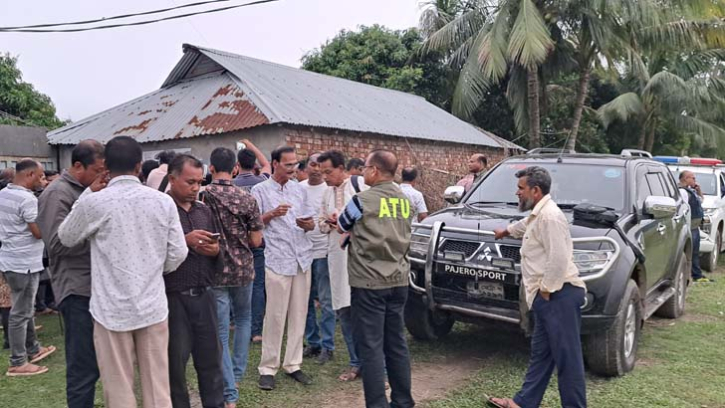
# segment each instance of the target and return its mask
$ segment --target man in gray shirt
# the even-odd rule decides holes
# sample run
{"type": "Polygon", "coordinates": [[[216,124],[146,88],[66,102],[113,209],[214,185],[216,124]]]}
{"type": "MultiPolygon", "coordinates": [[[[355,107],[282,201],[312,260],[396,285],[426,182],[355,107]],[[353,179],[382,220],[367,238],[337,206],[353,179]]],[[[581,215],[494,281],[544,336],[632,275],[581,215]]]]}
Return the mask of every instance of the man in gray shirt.
{"type": "Polygon", "coordinates": [[[52,284],[58,305],[63,317],[65,327],[66,381],[67,404],[69,408],[92,408],[94,404],[96,383],[99,377],[99,373],[93,339],[93,319],[90,313],[89,306],[91,291],[91,270],[90,245],[87,240],[72,248],[63,246],[59,241],[57,232],[60,225],[70,212],[73,205],[87,187],[94,188],[93,182],[97,180],[96,187],[105,176],[104,155],[104,146],[95,140],[84,140],[72,149],[71,158],[72,166],[62,174],[58,180],[47,187],[39,198],[39,210],[38,221],[49,256],[52,284]]]}
{"type": "Polygon", "coordinates": [[[11,290],[12,306],[9,318],[9,339],[11,350],[10,365],[6,376],[28,376],[40,374],[48,371],[47,367],[34,365],[55,351],[55,346],[41,347],[36,338],[33,319],[34,302],[39,282],[40,272],[44,269],[42,260],[44,247],[41,237],[41,232],[36,222],[38,211],[38,202],[33,192],[40,187],[43,174],[43,169],[39,162],[29,159],[23,159],[16,164],[16,173],[12,183],[0,192],[0,242],[4,243],[0,249],[0,269],[11,290]]]}

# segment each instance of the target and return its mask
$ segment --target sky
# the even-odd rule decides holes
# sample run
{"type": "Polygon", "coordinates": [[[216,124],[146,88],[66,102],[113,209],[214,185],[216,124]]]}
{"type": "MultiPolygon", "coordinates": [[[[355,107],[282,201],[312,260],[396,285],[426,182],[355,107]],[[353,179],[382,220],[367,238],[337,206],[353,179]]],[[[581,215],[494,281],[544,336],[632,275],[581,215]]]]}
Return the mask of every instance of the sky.
{"type": "MultiPolygon", "coordinates": [[[[51,97],[57,109],[59,118],[76,121],[158,89],[182,55],[182,43],[188,43],[226,51],[292,66],[299,67],[302,56],[332,38],[342,29],[353,30],[362,25],[380,24],[393,29],[403,29],[416,26],[420,12],[418,0],[281,0],[277,2],[142,26],[75,33],[50,33],[46,34],[0,33],[0,51],[19,57],[19,66],[23,73],[23,80],[31,83],[40,91],[51,97]]],[[[62,0],[38,0],[32,1],[0,0],[0,27],[84,20],[171,7],[194,2],[199,0],[126,0],[122,1],[62,0]]],[[[233,4],[245,3],[249,0],[234,0],[233,4]]]]}

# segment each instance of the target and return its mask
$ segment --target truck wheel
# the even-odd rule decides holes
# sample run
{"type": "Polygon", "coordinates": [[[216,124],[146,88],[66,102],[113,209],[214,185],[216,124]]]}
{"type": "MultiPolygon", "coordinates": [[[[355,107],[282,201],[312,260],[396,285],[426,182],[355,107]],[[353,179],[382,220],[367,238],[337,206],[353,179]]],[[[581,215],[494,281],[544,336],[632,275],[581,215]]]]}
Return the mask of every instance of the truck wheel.
{"type": "Polygon", "coordinates": [[[630,279],[621,302],[615,322],[608,330],[585,337],[583,342],[585,359],[590,370],[596,374],[609,377],[622,376],[634,368],[637,356],[638,342],[641,335],[642,311],[639,289],[634,281],[630,279]]]}
{"type": "Polygon", "coordinates": [[[715,242],[715,246],[711,252],[701,256],[701,268],[709,272],[713,272],[716,270],[719,257],[720,253],[722,249],[722,227],[719,227],[716,236],[715,242]]]}
{"type": "Polygon", "coordinates": [[[687,280],[690,273],[691,267],[687,259],[686,254],[682,254],[678,267],[674,283],[675,285],[675,294],[662,305],[655,313],[655,315],[666,318],[673,319],[679,318],[684,313],[687,287],[687,280]]]}
{"type": "Polygon", "coordinates": [[[419,340],[428,341],[440,339],[445,336],[450,332],[455,321],[451,315],[445,312],[439,311],[433,312],[425,305],[421,296],[411,291],[406,304],[404,314],[404,318],[406,327],[413,337],[419,340]]]}

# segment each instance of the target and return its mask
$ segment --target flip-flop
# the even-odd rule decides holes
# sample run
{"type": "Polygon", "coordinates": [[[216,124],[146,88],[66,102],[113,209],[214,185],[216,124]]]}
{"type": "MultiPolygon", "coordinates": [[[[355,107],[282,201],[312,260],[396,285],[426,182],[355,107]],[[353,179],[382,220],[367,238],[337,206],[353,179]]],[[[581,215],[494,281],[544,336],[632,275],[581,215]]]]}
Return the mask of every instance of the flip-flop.
{"type": "Polygon", "coordinates": [[[30,363],[33,364],[39,362],[52,354],[56,351],[56,347],[54,346],[49,346],[47,347],[42,347],[39,351],[39,352],[32,356],[30,356],[30,363]]]}
{"type": "Polygon", "coordinates": [[[6,376],[11,377],[32,376],[42,374],[48,372],[48,368],[43,366],[37,366],[33,364],[25,364],[24,366],[16,367],[10,367],[6,373],[6,376]],[[27,365],[32,366],[31,370],[25,371],[13,371],[13,369],[17,369],[27,365]]]}
{"type": "Polygon", "coordinates": [[[485,399],[486,397],[486,402],[489,407],[500,408],[513,408],[509,403],[508,401],[503,405],[497,403],[492,400],[493,397],[489,397],[488,395],[484,394],[485,399]]]}
{"type": "Polygon", "coordinates": [[[360,369],[355,367],[353,368],[349,368],[351,369],[347,372],[343,374],[338,377],[338,380],[344,382],[350,382],[356,380],[360,375],[360,369]]]}

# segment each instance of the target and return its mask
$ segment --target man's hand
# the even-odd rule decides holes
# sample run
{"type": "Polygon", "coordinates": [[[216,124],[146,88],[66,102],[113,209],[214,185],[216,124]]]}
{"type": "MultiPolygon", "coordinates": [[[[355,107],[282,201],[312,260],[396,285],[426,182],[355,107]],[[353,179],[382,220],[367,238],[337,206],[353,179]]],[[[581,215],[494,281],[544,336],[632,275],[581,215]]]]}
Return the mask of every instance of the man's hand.
{"type": "Polygon", "coordinates": [[[510,235],[507,229],[499,228],[494,230],[495,238],[496,240],[500,240],[509,236],[510,235]]]}
{"type": "Polygon", "coordinates": [[[198,252],[200,252],[196,249],[202,246],[216,244],[218,249],[218,242],[212,238],[212,233],[204,230],[194,230],[189,233],[185,235],[186,242],[188,247],[198,252]]]}
{"type": "Polygon", "coordinates": [[[218,240],[214,242],[209,244],[202,244],[197,246],[194,250],[201,255],[213,257],[218,255],[220,250],[219,244],[218,240]]]}
{"type": "Polygon", "coordinates": [[[93,182],[89,187],[93,192],[97,192],[105,188],[107,185],[109,181],[109,171],[105,171],[97,175],[93,182]]]}
{"type": "Polygon", "coordinates": [[[550,299],[550,292],[548,292],[540,290],[539,293],[542,298],[547,301],[551,300],[550,299]]]}
{"type": "Polygon", "coordinates": [[[338,218],[338,214],[336,213],[332,213],[334,214],[329,215],[326,220],[325,222],[332,228],[335,229],[337,228],[338,218]]]}
{"type": "Polygon", "coordinates": [[[314,219],[311,217],[306,217],[304,218],[297,218],[296,221],[297,226],[301,228],[306,232],[314,230],[314,219]]]}
{"type": "Polygon", "coordinates": [[[274,209],[274,210],[270,211],[272,218],[281,217],[286,216],[288,212],[291,207],[291,205],[287,204],[281,204],[281,205],[274,209]]]}

